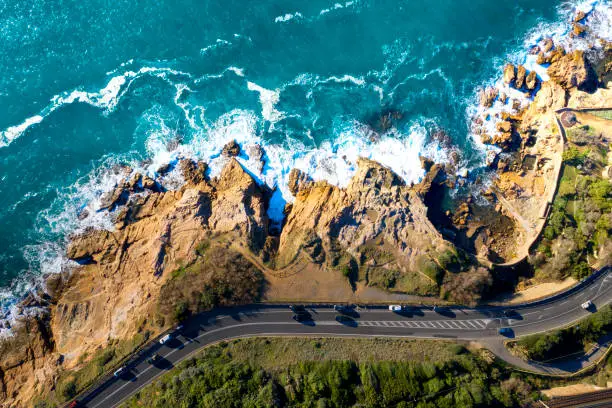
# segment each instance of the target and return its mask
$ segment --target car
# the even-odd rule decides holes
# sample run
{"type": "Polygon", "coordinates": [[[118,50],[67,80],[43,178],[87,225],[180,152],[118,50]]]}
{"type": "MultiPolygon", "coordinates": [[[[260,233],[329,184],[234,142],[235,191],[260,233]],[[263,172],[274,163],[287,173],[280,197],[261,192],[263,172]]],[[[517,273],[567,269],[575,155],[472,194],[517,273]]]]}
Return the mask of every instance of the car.
{"type": "Polygon", "coordinates": [[[590,309],[593,305],[592,301],[591,300],[587,300],[587,301],[581,304],[581,307],[586,310],[590,309]]]}
{"type": "Polygon", "coordinates": [[[289,307],[291,311],[292,311],[295,313],[306,312],[306,310],[305,306],[301,305],[290,305],[289,307]]]}
{"type": "Polygon", "coordinates": [[[508,337],[512,337],[513,331],[511,328],[507,327],[503,327],[498,330],[499,334],[508,337]]]}
{"type": "Polygon", "coordinates": [[[400,305],[389,305],[389,310],[395,312],[397,312],[402,311],[403,307],[400,305]]]}
{"type": "Polygon", "coordinates": [[[122,366],[113,373],[114,377],[118,378],[122,376],[125,372],[126,371],[126,367],[124,366],[122,366]]]}
{"type": "Polygon", "coordinates": [[[160,361],[161,359],[161,357],[156,353],[155,352],[152,356],[147,359],[147,362],[150,364],[154,364],[160,361]]]}
{"type": "Polygon", "coordinates": [[[173,339],[173,335],[170,333],[167,334],[161,338],[160,337],[159,343],[163,345],[164,344],[165,344],[171,340],[173,339]]]}
{"type": "Polygon", "coordinates": [[[301,312],[299,313],[295,313],[292,318],[297,321],[300,322],[310,321],[312,320],[311,315],[307,312],[301,312]]]}
{"type": "Polygon", "coordinates": [[[75,408],[79,407],[79,401],[77,400],[73,400],[75,401],[72,401],[68,407],[69,408],[75,408]]]}
{"type": "Polygon", "coordinates": [[[345,315],[337,315],[335,319],[337,322],[343,325],[351,327],[355,327],[358,325],[357,321],[350,317],[345,315]]]}
{"type": "Polygon", "coordinates": [[[178,324],[180,325],[177,325],[174,331],[177,332],[181,332],[183,330],[184,326],[182,324],[178,324]]]}

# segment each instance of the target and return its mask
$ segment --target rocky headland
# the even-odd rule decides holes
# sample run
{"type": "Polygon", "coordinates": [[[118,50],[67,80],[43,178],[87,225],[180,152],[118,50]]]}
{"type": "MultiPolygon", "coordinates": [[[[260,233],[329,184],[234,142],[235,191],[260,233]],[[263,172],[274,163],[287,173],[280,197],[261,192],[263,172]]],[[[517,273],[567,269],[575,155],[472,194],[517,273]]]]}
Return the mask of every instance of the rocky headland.
{"type": "MultiPolygon", "coordinates": [[[[266,300],[325,300],[318,287],[341,285],[339,301],[355,300],[354,294],[377,292],[373,299],[382,301],[388,293],[411,294],[475,305],[496,279],[492,269],[530,259],[531,269],[545,268],[558,258],[560,233],[548,236],[545,231],[567,163],[584,153],[577,146],[595,147],[604,157],[582,158],[579,171],[593,183],[610,183],[609,122],[597,121],[578,109],[612,108],[612,45],[601,43],[598,55],[565,50],[546,38],[532,52],[541,64],[548,64],[549,81],[541,81],[535,71],[509,64],[503,70],[503,83],[528,99],[527,105],[494,87],[481,93],[482,115],[474,118],[473,130],[483,143],[494,147],[487,153],[489,170],[477,177],[422,159],[426,175],[419,184],[409,185],[385,166],[360,158],[357,171],[345,189],[312,178],[295,168],[288,183],[295,200],[285,208],[285,219],[280,231],[272,228],[267,212],[273,192],[255,180],[236,158],[244,148],[262,151],[260,146],[241,146],[231,141],[220,153],[227,161],[218,177],[209,178],[206,164],[185,158],[175,165],[185,183],[178,189],[168,189],[158,180],[124,168],[126,178],[103,198],[99,211],[107,213],[114,223],[114,230],[88,230],[71,238],[66,255],[78,264],[73,270],[46,278],[45,286],[22,301],[19,307],[22,314],[12,326],[12,335],[0,341],[0,398],[3,407],[26,406],[43,397],[61,399],[67,383],[86,386],[75,374],[113,343],[156,335],[185,317],[218,306],[266,300]],[[573,132],[568,143],[566,129],[589,122],[596,132],[573,132]],[[447,201],[451,190],[469,187],[469,193],[447,201]],[[575,116],[562,118],[563,110],[576,110],[575,116]],[[572,156],[566,153],[574,148],[580,151],[572,156]],[[545,260],[537,257],[547,248],[545,260]],[[485,109],[504,106],[494,112],[485,109]]],[[[585,252],[584,262],[590,269],[607,262],[605,252],[610,250],[610,239],[600,231],[608,231],[612,222],[589,231],[598,238],[585,252]]],[[[610,220],[609,193],[604,185],[603,203],[598,217],[610,220]]],[[[577,19],[572,36],[584,36],[584,28],[577,19]]],[[[160,177],[172,169],[168,166],[158,171],[160,177]]]]}

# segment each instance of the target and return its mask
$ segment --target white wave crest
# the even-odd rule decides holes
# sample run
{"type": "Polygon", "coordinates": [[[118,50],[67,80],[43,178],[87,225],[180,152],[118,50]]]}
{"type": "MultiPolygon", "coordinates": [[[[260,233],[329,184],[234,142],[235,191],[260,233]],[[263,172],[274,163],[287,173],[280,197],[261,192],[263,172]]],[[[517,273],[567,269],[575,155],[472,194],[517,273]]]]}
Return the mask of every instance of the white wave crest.
{"type": "Polygon", "coordinates": [[[278,111],[275,106],[278,102],[280,98],[280,89],[273,90],[269,90],[262,87],[254,83],[249,81],[247,84],[248,89],[252,91],[258,92],[260,95],[259,99],[262,106],[262,117],[266,120],[273,124],[277,122],[283,118],[283,113],[278,111]]]}

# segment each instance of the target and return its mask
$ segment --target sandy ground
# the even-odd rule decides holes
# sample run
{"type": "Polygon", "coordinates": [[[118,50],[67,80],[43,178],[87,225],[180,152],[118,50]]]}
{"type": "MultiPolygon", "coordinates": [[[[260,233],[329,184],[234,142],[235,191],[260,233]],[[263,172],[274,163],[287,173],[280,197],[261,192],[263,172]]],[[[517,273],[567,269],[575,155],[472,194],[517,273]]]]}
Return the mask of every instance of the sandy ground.
{"type": "Polygon", "coordinates": [[[358,282],[354,291],[347,279],[338,271],[331,271],[314,264],[308,264],[298,273],[284,277],[269,273],[265,273],[266,283],[266,289],[264,295],[264,301],[277,302],[296,301],[330,303],[385,303],[402,302],[418,304],[445,303],[438,299],[409,295],[389,293],[379,289],[365,286],[363,282],[358,282]]]}
{"type": "Polygon", "coordinates": [[[495,299],[493,303],[503,303],[518,304],[539,299],[545,297],[550,296],[556,293],[565,290],[578,282],[574,278],[570,277],[562,281],[541,283],[533,285],[528,287],[513,294],[507,294],[495,299]]]}
{"type": "MultiPolygon", "coordinates": [[[[603,387],[599,387],[591,384],[575,384],[571,385],[552,388],[547,390],[540,391],[545,395],[550,398],[555,397],[559,397],[570,396],[580,394],[587,393],[604,389],[603,387]]],[[[608,387],[612,384],[608,383],[608,387]]]]}

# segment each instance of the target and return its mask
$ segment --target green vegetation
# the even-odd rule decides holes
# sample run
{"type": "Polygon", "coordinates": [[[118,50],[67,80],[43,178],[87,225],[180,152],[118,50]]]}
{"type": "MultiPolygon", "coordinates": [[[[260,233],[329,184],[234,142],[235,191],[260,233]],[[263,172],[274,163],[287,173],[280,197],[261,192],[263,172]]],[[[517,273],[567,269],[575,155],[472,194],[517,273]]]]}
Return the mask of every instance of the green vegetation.
{"type": "Polygon", "coordinates": [[[540,361],[544,361],[564,356],[581,351],[586,350],[590,345],[608,332],[612,327],[612,308],[609,304],[601,310],[586,318],[580,321],[578,325],[548,333],[532,335],[511,343],[511,347],[516,349],[518,353],[530,359],[540,361]]]}
{"type": "Polygon", "coordinates": [[[593,110],[592,111],[588,111],[588,113],[601,118],[609,120],[612,120],[612,110],[603,110],[599,111],[593,110]]]}
{"type": "Polygon", "coordinates": [[[374,343],[379,340],[342,340],[256,339],[250,340],[239,340],[209,348],[201,356],[181,363],[177,370],[167,374],[138,393],[123,405],[127,407],[251,407],[420,407],[508,407],[519,406],[537,397],[528,378],[508,374],[502,367],[495,366],[482,355],[474,354],[452,343],[399,340],[381,340],[393,350],[401,350],[405,345],[410,350],[419,350],[420,355],[407,361],[389,352],[387,360],[383,354],[385,348],[374,343]],[[368,356],[358,351],[364,347],[378,349],[378,354],[368,356]],[[346,360],[350,355],[353,350],[360,354],[355,358],[346,360]]]}
{"type": "Polygon", "coordinates": [[[183,320],[192,314],[212,309],[217,306],[254,302],[259,298],[263,283],[263,276],[257,268],[240,254],[226,247],[211,245],[208,240],[199,244],[195,248],[196,257],[191,264],[181,267],[171,273],[171,278],[162,287],[158,305],[159,315],[157,319],[159,325],[164,326],[169,318],[174,322],[183,320]]]}
{"type": "Polygon", "coordinates": [[[612,220],[612,185],[610,181],[601,177],[602,171],[607,161],[608,146],[601,144],[597,138],[593,138],[594,130],[587,125],[568,129],[569,142],[563,154],[564,164],[557,194],[546,226],[536,252],[531,261],[536,270],[536,276],[542,279],[562,279],[570,275],[577,279],[581,279],[591,274],[591,266],[598,255],[607,252],[606,248],[612,249],[612,243],[610,239],[612,220]],[[589,149],[582,146],[588,143],[589,149]]]}

